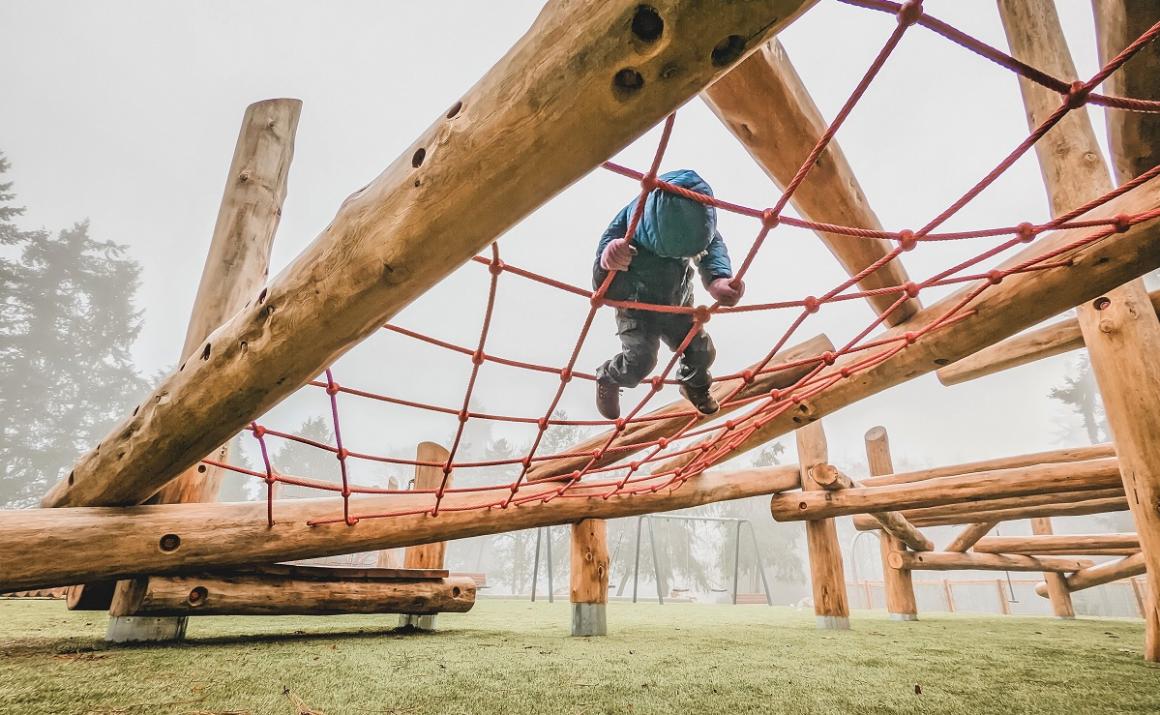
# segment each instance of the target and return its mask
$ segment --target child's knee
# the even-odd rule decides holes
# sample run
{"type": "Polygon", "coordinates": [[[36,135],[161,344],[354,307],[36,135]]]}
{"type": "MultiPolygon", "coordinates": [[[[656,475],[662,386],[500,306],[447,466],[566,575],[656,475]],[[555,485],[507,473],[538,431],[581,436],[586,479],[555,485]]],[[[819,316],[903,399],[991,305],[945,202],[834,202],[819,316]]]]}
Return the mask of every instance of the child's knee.
{"type": "Polygon", "coordinates": [[[625,371],[627,375],[632,377],[634,382],[641,382],[650,375],[656,366],[658,361],[657,351],[659,347],[650,350],[648,345],[625,345],[625,350],[623,354],[625,359],[625,371]]]}

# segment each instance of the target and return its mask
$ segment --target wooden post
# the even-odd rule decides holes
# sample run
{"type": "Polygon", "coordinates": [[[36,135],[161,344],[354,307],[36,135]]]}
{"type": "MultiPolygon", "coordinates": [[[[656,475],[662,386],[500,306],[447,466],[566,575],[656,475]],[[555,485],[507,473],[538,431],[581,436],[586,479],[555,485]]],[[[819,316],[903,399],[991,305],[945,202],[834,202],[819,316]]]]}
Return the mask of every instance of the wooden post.
{"type": "MultiPolygon", "coordinates": [[[[835,523],[831,518],[806,521],[806,529],[812,588],[817,627],[821,629],[849,629],[849,607],[844,575],[844,568],[835,523]]],[[[829,462],[826,438],[820,422],[814,422],[798,430],[796,436],[803,491],[826,491],[809,476],[811,469],[829,462]]]]}
{"type": "Polygon", "coordinates": [[[949,580],[943,579],[944,592],[948,610],[951,614],[955,612],[955,604],[951,584],[949,580]]]}
{"type": "Polygon", "coordinates": [[[266,503],[198,504],[11,510],[0,512],[0,591],[59,586],[140,574],[176,574],[415,545],[573,522],[588,518],[621,518],[773,493],[801,486],[797,464],[726,472],[704,472],[679,485],[645,492],[608,495],[607,481],[571,486],[567,498],[537,499],[558,493],[559,483],[550,482],[521,486],[513,496],[519,508],[494,509],[494,492],[447,492],[438,517],[428,515],[436,503],[432,494],[352,495],[350,505],[353,515],[402,512],[406,515],[361,520],[351,527],[344,523],[342,498],[290,499],[275,504],[273,525],[267,524],[266,503]]]}
{"type": "MultiPolygon", "coordinates": [[[[396,549],[383,549],[378,552],[376,561],[376,565],[381,568],[403,568],[403,562],[402,553],[396,549]]],[[[399,490],[398,480],[394,476],[388,477],[388,489],[393,490],[399,490]]]]}
{"type": "Polygon", "coordinates": [[[643,31],[634,18],[644,7],[636,0],[584,0],[547,3],[529,30],[497,64],[379,176],[349,197],[319,237],[240,312],[212,335],[201,353],[164,379],[132,415],[115,427],[97,449],[86,454],[43,501],[45,506],[128,505],[148,497],[253,420],[307,382],[353,346],[375,332],[395,314],[530,213],[660,121],[809,8],[813,0],[758,0],[742,3],[667,3],[660,14],[661,32],[643,31]]]}
{"type": "MultiPolygon", "coordinates": [[[[1160,413],[1153,408],[1160,391],[1160,364],[1154,359],[1160,350],[1160,324],[1141,279],[1137,279],[1078,305],[1078,318],[1120,461],[1124,484],[1139,533],[1153,593],[1160,587],[1160,445],[1153,437],[1160,432],[1160,413]]],[[[1087,113],[1074,110],[1035,146],[1053,212],[1057,214],[1106,192],[1112,185],[1087,113]]],[[[1044,0],[1000,0],[1000,9],[1014,56],[1066,81],[1077,76],[1054,6],[1044,0]]],[[[1119,182],[1124,182],[1155,163],[1155,148],[1139,139],[1157,134],[1160,126],[1155,117],[1135,112],[1120,112],[1110,124],[1110,143],[1119,182]]],[[[1118,50],[1110,46],[1126,33],[1129,21],[1123,4],[1108,0],[1096,5],[1103,62],[1118,50]]],[[[1035,125],[1059,107],[1062,97],[1027,80],[1019,78],[1029,124],[1035,125]]],[[[1144,57],[1142,62],[1126,65],[1113,75],[1113,82],[1136,82],[1143,98],[1160,98],[1160,78],[1144,57]]],[[[1160,662],[1160,611],[1153,597],[1146,620],[1145,659],[1160,662]]],[[[1137,12],[1130,23],[1148,26],[1144,13],[1137,12]]],[[[1157,19],[1155,6],[1150,11],[1152,23],[1157,19]]]]}
{"type": "MultiPolygon", "coordinates": [[[[902,621],[917,621],[917,607],[911,571],[891,568],[889,564],[890,553],[894,551],[906,551],[906,545],[896,537],[883,531],[879,536],[887,610],[891,619],[902,621]]],[[[870,429],[865,435],[865,442],[870,474],[876,476],[894,473],[887,431],[884,427],[878,426],[870,429]]]]}
{"type": "MultiPolygon", "coordinates": [[[[442,465],[446,463],[450,456],[449,451],[437,443],[424,441],[418,444],[416,451],[416,461],[429,463],[416,465],[414,486],[414,490],[437,490],[443,481],[444,475],[442,465]]],[[[443,569],[445,559],[446,541],[440,541],[407,547],[404,552],[404,569],[443,569]]],[[[435,614],[416,614],[403,614],[399,616],[399,627],[424,631],[431,631],[435,629],[435,614]]],[[[447,486],[451,485],[453,474],[447,474],[447,486]]]]}
{"type": "Polygon", "coordinates": [[[571,635],[576,636],[607,636],[607,622],[606,618],[609,578],[609,558],[606,523],[603,519],[586,519],[572,524],[571,537],[570,599],[572,606],[571,635]]]}
{"type": "Polygon", "coordinates": [[[1004,587],[1004,583],[1002,579],[995,579],[1001,615],[1011,615],[1010,605],[1007,599],[1007,594],[1004,587]]]}
{"type": "MultiPolygon", "coordinates": [[[[829,127],[779,41],[772,39],[702,93],[702,98],[779,188],[786,187],[829,127]]],[[[802,217],[818,222],[882,230],[881,222],[871,208],[837,140],[832,138],[790,200],[802,217]]],[[[895,246],[884,239],[868,239],[818,232],[820,238],[852,277],[889,254],[895,246]]],[[[859,282],[862,291],[905,285],[909,279],[898,256],[859,282]]],[[[921,307],[917,298],[909,298],[885,319],[890,326],[903,322],[921,307]]],[[[867,298],[876,314],[881,314],[900,298],[899,293],[888,293],[867,298]]]]}
{"type": "MultiPolygon", "coordinates": [[[[272,244],[280,220],[302,102],[295,99],[272,99],[251,104],[245,111],[184,342],[177,359],[183,362],[200,359],[197,354],[212,331],[244,307],[266,281],[272,244]]],[[[215,501],[224,474],[222,469],[199,463],[162,488],[148,503],[168,504],[215,501]]],[[[117,642],[175,640],[183,637],[186,625],[183,618],[125,616],[111,615],[107,637],[117,642]]],[[[216,461],[228,462],[229,445],[225,442],[210,454],[216,461]]],[[[117,592],[131,587],[128,581],[116,585],[117,592]]],[[[110,603],[117,597],[110,592],[110,603]]]]}
{"type": "Polygon", "coordinates": [[[1129,580],[1135,599],[1140,617],[1144,618],[1147,612],[1147,600],[1143,591],[1143,587],[1140,581],[1135,578],[1130,578],[1129,580]]]}
{"type": "MultiPolygon", "coordinates": [[[[1044,578],[1049,595],[1054,615],[1058,618],[1071,619],[1075,618],[1075,613],[1070,594],[1065,581],[1065,577],[1060,573],[1044,573],[1044,578]]],[[[1040,517],[1031,520],[1033,534],[1042,535],[1052,535],[1053,531],[1050,517],[1040,517]]]]}

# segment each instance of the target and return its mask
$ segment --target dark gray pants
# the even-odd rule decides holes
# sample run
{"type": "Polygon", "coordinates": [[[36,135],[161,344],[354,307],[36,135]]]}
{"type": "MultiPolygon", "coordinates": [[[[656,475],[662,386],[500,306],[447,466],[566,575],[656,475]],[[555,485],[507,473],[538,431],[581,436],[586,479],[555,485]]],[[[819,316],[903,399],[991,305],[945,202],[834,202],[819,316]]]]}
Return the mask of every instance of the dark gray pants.
{"type": "MultiPolygon", "coordinates": [[[[657,365],[659,344],[662,340],[671,350],[676,351],[693,326],[692,315],[618,309],[616,315],[617,331],[622,343],[622,351],[599,367],[596,373],[599,380],[628,388],[634,387],[649,376],[657,365]]],[[[681,358],[676,379],[691,388],[707,388],[712,380],[709,370],[715,359],[715,348],[709,335],[702,329],[690,342],[681,358]]]]}

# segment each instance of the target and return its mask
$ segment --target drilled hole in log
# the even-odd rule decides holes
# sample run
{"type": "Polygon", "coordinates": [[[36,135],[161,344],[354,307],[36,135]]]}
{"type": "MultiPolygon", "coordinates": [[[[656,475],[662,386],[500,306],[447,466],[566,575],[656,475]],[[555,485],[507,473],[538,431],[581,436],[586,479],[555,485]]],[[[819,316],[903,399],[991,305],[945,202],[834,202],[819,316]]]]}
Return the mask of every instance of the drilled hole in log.
{"type": "Polygon", "coordinates": [[[139,411],[140,407],[139,405],[134,408],[134,409],[132,413],[132,416],[136,417],[139,411]]]}
{"type": "Polygon", "coordinates": [[[421,184],[421,180],[419,179],[415,179],[413,183],[414,187],[419,187],[421,184]]]}
{"type": "Polygon", "coordinates": [[[68,476],[68,484],[70,487],[74,485],[75,481],[75,471],[70,473],[68,476]]]}
{"type": "Polygon", "coordinates": [[[654,42],[663,34],[664,23],[656,9],[648,5],[639,5],[635,11],[631,26],[634,36],[645,42],[654,42]]]}
{"type": "Polygon", "coordinates": [[[172,552],[177,550],[181,544],[181,540],[179,536],[173,533],[169,533],[162,536],[159,541],[159,548],[164,552],[172,552]]]}
{"type": "Polygon", "coordinates": [[[1093,303],[1093,307],[1100,312],[1110,306],[1111,300],[1105,296],[1096,299],[1093,303]]]}
{"type": "Polygon", "coordinates": [[[264,287],[259,294],[257,300],[258,304],[263,304],[267,296],[268,289],[264,287]]]}
{"type": "Polygon", "coordinates": [[[945,358],[937,358],[933,360],[936,365],[943,366],[948,365],[951,361],[945,358]]]}
{"type": "Polygon", "coordinates": [[[461,589],[458,587],[453,587],[452,591],[452,595],[454,599],[460,597],[461,593],[461,589]]]}
{"type": "Polygon", "coordinates": [[[186,366],[186,363],[182,363],[179,368],[179,372],[183,371],[185,366],[186,366]]]}
{"type": "Polygon", "coordinates": [[[730,64],[740,57],[745,47],[745,39],[738,35],[730,35],[719,42],[712,51],[711,56],[712,63],[716,66],[720,67],[730,64]]]}
{"type": "Polygon", "coordinates": [[[624,100],[636,93],[644,86],[644,78],[638,71],[632,68],[625,68],[620,70],[614,75],[613,82],[613,89],[615,96],[619,99],[624,100]]]}
{"type": "Polygon", "coordinates": [[[192,589],[189,594],[187,599],[190,606],[195,607],[203,605],[208,597],[208,590],[203,586],[199,586],[192,589]]]}
{"type": "Polygon", "coordinates": [[[197,468],[198,473],[204,474],[207,470],[207,466],[204,464],[199,464],[197,468]]]}
{"type": "Polygon", "coordinates": [[[201,359],[204,361],[208,360],[211,354],[211,344],[207,343],[204,348],[202,352],[201,359]]]}
{"type": "Polygon", "coordinates": [[[412,158],[412,166],[419,169],[425,160],[426,152],[425,148],[421,148],[417,149],[412,158]]]}
{"type": "Polygon", "coordinates": [[[463,105],[462,101],[457,101],[450,107],[446,114],[446,119],[451,119],[458,115],[461,110],[463,105]]]}

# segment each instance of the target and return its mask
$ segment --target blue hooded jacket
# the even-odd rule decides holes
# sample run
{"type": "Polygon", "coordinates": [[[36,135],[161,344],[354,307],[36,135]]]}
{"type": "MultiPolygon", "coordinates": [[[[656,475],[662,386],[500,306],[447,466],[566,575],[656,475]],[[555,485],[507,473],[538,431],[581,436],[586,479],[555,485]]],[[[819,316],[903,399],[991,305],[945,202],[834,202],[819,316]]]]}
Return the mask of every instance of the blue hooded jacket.
{"type": "MultiPolygon", "coordinates": [[[[691,261],[696,264],[705,286],[717,278],[733,277],[731,262],[724,241],[716,229],[716,208],[656,188],[647,195],[644,210],[631,241],[638,252],[627,270],[617,274],[608,293],[610,299],[673,305],[693,305],[691,261]]],[[[600,267],[600,256],[610,241],[624,237],[639,197],[622,209],[605,231],[598,245],[593,273],[593,286],[599,288],[608,273],[600,267]]],[[[686,169],[661,174],[660,180],[709,196],[713,195],[711,187],[694,171],[686,169]]]]}

